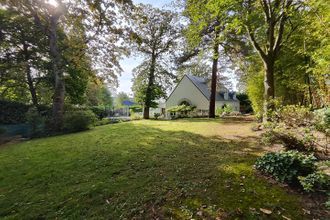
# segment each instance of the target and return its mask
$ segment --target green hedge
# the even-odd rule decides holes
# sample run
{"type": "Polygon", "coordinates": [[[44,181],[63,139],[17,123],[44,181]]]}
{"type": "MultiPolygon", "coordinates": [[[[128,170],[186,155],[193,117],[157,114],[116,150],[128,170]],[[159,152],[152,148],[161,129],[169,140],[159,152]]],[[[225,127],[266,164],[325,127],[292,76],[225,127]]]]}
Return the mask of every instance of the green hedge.
{"type": "MultiPolygon", "coordinates": [[[[0,100],[0,124],[21,124],[27,122],[26,114],[31,107],[33,107],[33,106],[18,102],[5,100],[0,100]]],[[[50,116],[52,112],[50,107],[46,105],[39,105],[38,108],[40,115],[46,117],[50,116]]]]}
{"type": "Polygon", "coordinates": [[[16,124],[23,123],[27,120],[26,119],[25,115],[28,110],[30,106],[22,103],[10,101],[2,100],[0,100],[0,124],[16,124]]]}

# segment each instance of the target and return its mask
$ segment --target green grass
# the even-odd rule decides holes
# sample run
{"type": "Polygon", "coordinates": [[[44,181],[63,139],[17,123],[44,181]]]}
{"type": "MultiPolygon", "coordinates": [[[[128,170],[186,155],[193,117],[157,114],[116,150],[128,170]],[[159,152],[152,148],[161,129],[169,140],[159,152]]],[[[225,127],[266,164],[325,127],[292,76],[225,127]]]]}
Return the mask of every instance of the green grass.
{"type": "Polygon", "coordinates": [[[11,219],[62,218],[77,219],[83,218],[94,219],[150,219],[158,217],[162,219],[213,219],[220,217],[251,219],[261,218],[281,219],[282,215],[295,219],[302,219],[301,198],[297,195],[288,193],[285,189],[271,184],[264,179],[256,176],[252,167],[258,155],[262,155],[262,149],[253,141],[250,123],[222,122],[215,120],[196,120],[160,121],[138,121],[102,126],[86,132],[33,140],[18,144],[3,147],[0,151],[0,218],[11,219]],[[268,217],[259,212],[259,208],[266,208],[274,212],[268,217]]]}

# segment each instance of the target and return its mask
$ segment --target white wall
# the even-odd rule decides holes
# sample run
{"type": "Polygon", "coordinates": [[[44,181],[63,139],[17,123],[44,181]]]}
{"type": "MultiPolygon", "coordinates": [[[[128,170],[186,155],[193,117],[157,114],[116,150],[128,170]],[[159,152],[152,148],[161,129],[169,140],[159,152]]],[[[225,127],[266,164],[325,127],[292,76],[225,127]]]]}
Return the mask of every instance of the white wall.
{"type": "Polygon", "coordinates": [[[199,90],[187,77],[188,76],[184,76],[184,77],[175,89],[166,102],[166,108],[179,105],[183,100],[189,100],[193,106],[196,106],[198,110],[199,109],[204,110],[208,110],[209,106],[209,103],[207,99],[199,90]]]}

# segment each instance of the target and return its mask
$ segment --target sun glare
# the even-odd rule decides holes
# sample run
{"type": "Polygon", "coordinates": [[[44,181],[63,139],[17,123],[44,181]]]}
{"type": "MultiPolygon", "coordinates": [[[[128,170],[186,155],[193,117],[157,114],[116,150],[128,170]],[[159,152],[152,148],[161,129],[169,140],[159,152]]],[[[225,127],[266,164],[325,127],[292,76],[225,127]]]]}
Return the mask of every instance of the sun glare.
{"type": "Polygon", "coordinates": [[[58,2],[55,0],[47,0],[46,2],[51,5],[55,7],[59,6],[58,5],[58,2]]]}

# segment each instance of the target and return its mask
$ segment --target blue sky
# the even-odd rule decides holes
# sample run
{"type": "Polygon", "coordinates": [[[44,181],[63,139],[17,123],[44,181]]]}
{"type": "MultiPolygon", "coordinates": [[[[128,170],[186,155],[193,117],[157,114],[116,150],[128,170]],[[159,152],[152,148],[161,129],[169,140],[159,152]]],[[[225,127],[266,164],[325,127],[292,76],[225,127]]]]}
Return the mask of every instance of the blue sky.
{"type": "MultiPolygon", "coordinates": [[[[117,92],[123,92],[127,93],[132,94],[131,90],[132,82],[132,69],[137,66],[141,63],[141,58],[135,57],[137,56],[133,54],[131,57],[125,58],[120,62],[121,65],[123,69],[124,70],[119,78],[119,87],[117,88],[117,92]]],[[[133,0],[134,3],[139,3],[150,4],[156,7],[160,7],[160,8],[167,4],[171,3],[172,0],[133,0]]]]}

